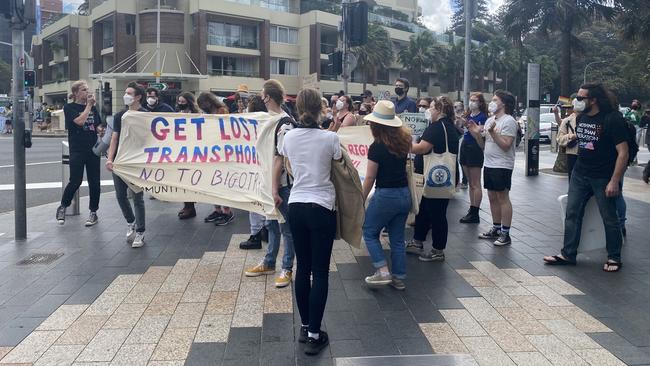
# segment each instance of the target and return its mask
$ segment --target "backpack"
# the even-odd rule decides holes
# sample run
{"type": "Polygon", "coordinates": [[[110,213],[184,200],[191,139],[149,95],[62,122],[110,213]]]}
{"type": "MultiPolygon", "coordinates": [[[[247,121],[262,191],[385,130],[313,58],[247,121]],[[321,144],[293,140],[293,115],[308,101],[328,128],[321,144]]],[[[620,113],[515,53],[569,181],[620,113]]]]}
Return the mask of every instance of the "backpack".
{"type": "Polygon", "coordinates": [[[626,141],[628,145],[628,165],[632,164],[636,159],[639,149],[639,147],[636,141],[636,128],[632,121],[624,116],[618,111],[615,111],[610,114],[610,118],[614,118],[618,117],[622,122],[623,126],[625,130],[626,141]]]}

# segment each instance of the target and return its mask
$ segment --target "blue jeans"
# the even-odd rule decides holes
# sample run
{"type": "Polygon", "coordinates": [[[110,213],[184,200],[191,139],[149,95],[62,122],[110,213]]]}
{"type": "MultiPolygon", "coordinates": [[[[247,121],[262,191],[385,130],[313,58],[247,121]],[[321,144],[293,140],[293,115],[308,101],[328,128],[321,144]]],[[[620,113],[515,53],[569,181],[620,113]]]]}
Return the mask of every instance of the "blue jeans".
{"type": "Polygon", "coordinates": [[[281,224],[276,220],[267,220],[266,225],[269,235],[269,240],[267,252],[264,258],[264,264],[268,267],[275,268],[276,260],[279,250],[282,235],[284,238],[285,249],[282,261],[282,269],[288,270],[292,270],[294,258],[294,248],[293,237],[289,226],[288,203],[290,192],[290,187],[280,187],[279,194],[283,201],[279,208],[280,211],[285,219],[285,223],[281,224]]]}
{"type": "Polygon", "coordinates": [[[132,224],[135,223],[135,229],[137,233],[145,233],[145,207],[143,197],[144,192],[142,191],[138,193],[133,192],[133,209],[128,198],[128,192],[130,189],[128,186],[120,177],[113,173],[112,175],[114,183],[114,187],[118,204],[128,224],[132,224]]]}
{"type": "Polygon", "coordinates": [[[619,219],[620,227],[622,230],[625,226],[626,218],[626,209],[627,209],[625,200],[622,193],[623,191],[623,178],[622,176],[620,183],[620,190],[621,194],[620,195],[616,197],[616,206],[617,214],[619,219]]]}
{"type": "Polygon", "coordinates": [[[567,259],[574,262],[576,261],[577,251],[580,241],[582,222],[586,205],[591,196],[595,197],[604,224],[605,232],[606,247],[609,259],[619,262],[621,258],[622,236],[616,208],[616,203],[617,197],[605,197],[605,189],[609,181],[607,178],[587,178],[574,170],[570,181],[565,223],[564,244],[562,251],[562,255],[567,259]]]}
{"type": "Polygon", "coordinates": [[[253,212],[249,212],[250,232],[251,235],[255,235],[259,233],[262,228],[264,227],[265,221],[265,217],[262,215],[253,212]]]}
{"type": "Polygon", "coordinates": [[[368,205],[363,226],[363,237],[375,268],[381,268],[387,264],[381,244],[379,239],[381,230],[386,227],[388,231],[390,241],[391,253],[392,273],[395,278],[402,279],[406,278],[406,267],[405,244],[404,239],[405,225],[411,206],[411,196],[408,187],[400,188],[377,188],[368,205]]]}

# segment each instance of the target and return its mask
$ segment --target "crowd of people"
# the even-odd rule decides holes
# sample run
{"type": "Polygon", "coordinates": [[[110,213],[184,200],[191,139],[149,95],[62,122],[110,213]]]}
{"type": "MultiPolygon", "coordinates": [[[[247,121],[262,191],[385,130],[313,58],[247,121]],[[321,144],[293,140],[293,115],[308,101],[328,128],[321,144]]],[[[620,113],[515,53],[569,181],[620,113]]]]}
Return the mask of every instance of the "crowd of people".
{"type": "MultiPolygon", "coordinates": [[[[122,117],[126,111],[224,114],[228,113],[265,112],[279,117],[275,130],[272,184],[273,201],[286,221],[282,223],[249,212],[250,238],[239,245],[242,250],[261,250],[263,241],[269,242],[260,264],[245,269],[245,276],[275,275],[277,257],[282,242],[284,248],[280,274],[275,279],[276,287],[287,287],[294,279],[296,299],[302,325],[299,339],[308,354],[318,354],[328,343],[328,335],[320,329],[327,298],[330,261],[336,230],[336,190],[331,177],[333,164],[345,158],[337,132],[349,126],[368,125],[374,142],[368,148],[367,169],[361,190],[367,205],[361,234],[376,271],[364,279],[369,286],[389,286],[404,291],[407,273],[406,254],[415,254],[422,262],[444,261],[448,235],[447,207],[457,188],[468,188],[470,205],[466,215],[459,219],[460,224],[478,224],[484,187],[488,192],[492,226],[478,238],[490,240],[495,246],[510,245],[513,210],[510,198],[518,127],[515,117],[516,98],[508,91],[496,90],[488,103],[483,93],[472,93],[467,107],[444,96],[414,99],[408,96],[409,80],[396,79],[394,100],[375,100],[371,91],[365,91],[358,102],[341,92],[326,100],[316,89],[301,89],[293,102],[288,103],[283,85],[278,80],[267,80],[258,95],[251,94],[246,86],[239,86],[230,106],[211,93],[180,93],[175,108],[161,102],[159,90],[129,83],[122,98],[126,108],[115,115],[105,168],[111,171],[119,145],[122,117]],[[423,133],[415,139],[400,117],[403,112],[423,113],[428,123],[423,133]],[[405,241],[405,227],[410,212],[416,213],[413,240],[405,241]],[[390,246],[390,262],[386,258],[380,241],[386,232],[390,246]],[[414,178],[422,177],[422,197],[414,190],[414,178]],[[431,231],[431,250],[423,245],[431,231]]],[[[592,195],[597,199],[605,228],[608,257],[603,269],[612,273],[622,268],[621,249],[625,215],[620,209],[623,176],[628,163],[628,138],[625,133],[625,120],[611,94],[599,84],[586,84],[580,88],[573,100],[572,113],[562,121],[556,109],[560,129],[558,141],[566,149],[570,176],[563,248],[561,254],[543,258],[548,265],[575,264],[585,204],[592,195]]],[[[100,157],[91,149],[105,129],[86,81],[77,81],[71,85],[70,103],[63,107],[70,146],[70,179],[56,213],[57,222],[64,225],[66,212],[86,170],[90,194],[89,216],[84,225],[93,226],[98,222],[100,157]]],[[[127,224],[126,241],[135,248],[145,245],[145,205],[142,193],[129,192],[130,188],[119,176],[113,174],[116,198],[127,224]]],[[[215,206],[204,222],[226,225],[234,220],[234,212],[229,207],[215,206]]],[[[178,214],[179,219],[192,219],[197,214],[194,202],[185,202],[178,214]]],[[[638,126],[650,117],[638,116],[638,126]]]]}

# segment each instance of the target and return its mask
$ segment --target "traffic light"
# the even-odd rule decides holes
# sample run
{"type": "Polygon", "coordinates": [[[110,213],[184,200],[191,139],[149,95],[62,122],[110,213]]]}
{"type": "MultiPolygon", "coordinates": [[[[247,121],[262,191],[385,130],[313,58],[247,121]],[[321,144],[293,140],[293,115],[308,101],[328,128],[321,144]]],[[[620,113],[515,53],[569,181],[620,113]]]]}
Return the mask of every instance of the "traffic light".
{"type": "Polygon", "coordinates": [[[36,78],[35,71],[33,70],[25,70],[24,73],[24,83],[25,87],[34,87],[36,83],[36,78]]]}
{"type": "Polygon", "coordinates": [[[343,55],[341,51],[337,51],[328,55],[329,61],[328,65],[333,75],[338,75],[342,74],[343,68],[342,62],[343,60],[343,55]]]}
{"type": "Polygon", "coordinates": [[[349,46],[354,47],[363,45],[367,43],[368,33],[368,4],[365,2],[358,2],[354,3],[350,3],[344,4],[345,18],[344,29],[349,46]]]}

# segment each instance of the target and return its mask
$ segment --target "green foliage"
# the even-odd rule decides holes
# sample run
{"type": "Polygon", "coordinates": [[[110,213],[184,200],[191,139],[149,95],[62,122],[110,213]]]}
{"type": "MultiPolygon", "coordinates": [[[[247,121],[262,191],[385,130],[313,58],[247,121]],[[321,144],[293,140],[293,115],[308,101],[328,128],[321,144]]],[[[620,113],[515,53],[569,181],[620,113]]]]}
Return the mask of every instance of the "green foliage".
{"type": "Polygon", "coordinates": [[[634,41],[646,46],[650,45],[650,8],[648,5],[647,0],[619,0],[621,4],[620,13],[616,23],[622,25],[621,32],[623,38],[629,41],[634,41]]]}
{"type": "MultiPolygon", "coordinates": [[[[465,16],[464,12],[465,8],[465,2],[468,0],[454,0],[453,5],[454,13],[452,17],[452,28],[456,34],[463,35],[465,34],[465,16]]],[[[488,20],[488,16],[489,14],[487,0],[473,0],[474,6],[474,11],[473,17],[475,26],[478,23],[483,23],[488,20]]]]}
{"type": "Polygon", "coordinates": [[[365,45],[351,48],[351,52],[357,57],[357,69],[364,73],[364,83],[368,80],[369,76],[378,69],[386,69],[391,65],[394,58],[390,36],[384,27],[375,23],[369,23],[368,30],[368,40],[365,45]]]}
{"type": "Polygon", "coordinates": [[[417,96],[420,97],[420,90],[424,88],[424,80],[421,73],[427,69],[432,69],[437,68],[445,62],[445,53],[446,49],[437,43],[432,33],[428,31],[424,31],[410,37],[408,46],[400,51],[398,55],[398,60],[410,73],[413,84],[418,87],[417,96]]]}
{"type": "Polygon", "coordinates": [[[0,61],[0,94],[10,94],[11,88],[12,66],[1,60],[0,61]]]}

